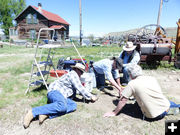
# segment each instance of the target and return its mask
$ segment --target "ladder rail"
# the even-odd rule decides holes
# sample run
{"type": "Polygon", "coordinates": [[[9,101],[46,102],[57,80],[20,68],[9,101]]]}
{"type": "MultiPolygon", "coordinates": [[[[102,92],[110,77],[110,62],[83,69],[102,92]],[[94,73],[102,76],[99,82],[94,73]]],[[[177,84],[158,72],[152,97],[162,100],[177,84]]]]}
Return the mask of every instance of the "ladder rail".
{"type": "Polygon", "coordinates": [[[55,30],[51,28],[42,28],[39,30],[38,37],[36,44],[35,56],[34,57],[36,58],[37,51],[39,47],[39,42],[40,36],[42,31],[53,31],[52,39],[53,39],[55,34],[55,30]]]}
{"type": "Polygon", "coordinates": [[[37,40],[36,45],[35,51],[34,58],[31,70],[31,75],[29,79],[29,82],[27,90],[26,89],[25,94],[30,91],[30,86],[35,86],[42,84],[44,84],[48,91],[48,88],[47,81],[49,76],[49,72],[51,68],[51,66],[54,70],[57,77],[58,79],[59,77],[57,73],[56,69],[52,61],[55,53],[51,54],[53,51],[51,50],[59,47],[50,44],[39,46],[40,42],[39,39],[40,41],[41,32],[44,31],[53,31],[52,35],[52,39],[53,39],[55,34],[55,30],[51,28],[41,28],[39,31],[37,40]],[[49,49],[48,54],[46,54],[47,59],[45,61],[44,58],[43,52],[45,48],[48,49],[49,49]],[[40,53],[40,57],[36,56],[40,53]],[[42,49],[40,50],[38,52],[38,49],[42,49]],[[38,78],[41,77],[41,79],[38,78]]]}
{"type": "Polygon", "coordinates": [[[35,64],[37,65],[38,71],[39,71],[45,85],[48,91],[48,89],[49,89],[43,75],[39,66],[36,60],[37,59],[33,59],[35,60],[35,64]]]}

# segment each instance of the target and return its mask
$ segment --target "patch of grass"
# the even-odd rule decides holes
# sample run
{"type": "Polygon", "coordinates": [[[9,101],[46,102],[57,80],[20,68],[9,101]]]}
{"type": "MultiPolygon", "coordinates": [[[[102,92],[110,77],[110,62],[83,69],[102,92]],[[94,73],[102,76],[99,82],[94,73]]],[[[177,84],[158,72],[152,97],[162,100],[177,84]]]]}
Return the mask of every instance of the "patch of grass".
{"type": "Polygon", "coordinates": [[[15,89],[17,83],[18,85],[20,83],[18,79],[17,81],[14,77],[11,79],[3,81],[3,90],[5,91],[2,91],[6,93],[11,92],[15,89]]]}
{"type": "Polygon", "coordinates": [[[47,104],[47,98],[48,97],[44,96],[36,102],[32,104],[31,103],[31,107],[43,106],[43,105],[47,104]]]}
{"type": "Polygon", "coordinates": [[[93,88],[92,92],[91,93],[95,95],[99,94],[99,90],[97,88],[93,88]]]}
{"type": "Polygon", "coordinates": [[[152,64],[149,65],[145,63],[141,64],[140,64],[143,69],[166,69],[173,70],[177,70],[174,66],[173,62],[169,63],[168,61],[161,61],[160,63],[156,63],[152,64]]]}
{"type": "MultiPolygon", "coordinates": [[[[10,73],[14,76],[29,72],[31,71],[31,64],[32,66],[31,62],[27,61],[22,61],[22,64],[20,61],[18,65],[17,62],[15,66],[12,66],[15,64],[11,64],[9,65],[13,65],[9,67],[1,70],[0,73],[10,73]]],[[[13,63],[15,61],[14,59],[13,63]]]]}
{"type": "Polygon", "coordinates": [[[25,46],[12,46],[4,45],[3,48],[0,49],[0,54],[12,54],[27,53],[34,53],[34,48],[25,48],[25,46]]]}

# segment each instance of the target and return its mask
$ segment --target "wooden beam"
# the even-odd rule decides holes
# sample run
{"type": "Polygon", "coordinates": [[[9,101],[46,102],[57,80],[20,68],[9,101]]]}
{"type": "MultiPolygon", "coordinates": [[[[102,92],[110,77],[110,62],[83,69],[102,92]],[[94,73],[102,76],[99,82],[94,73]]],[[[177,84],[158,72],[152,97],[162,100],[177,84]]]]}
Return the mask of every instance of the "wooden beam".
{"type": "Polygon", "coordinates": [[[180,53],[180,18],[177,23],[178,26],[177,31],[176,41],[175,50],[175,54],[180,53]]]}

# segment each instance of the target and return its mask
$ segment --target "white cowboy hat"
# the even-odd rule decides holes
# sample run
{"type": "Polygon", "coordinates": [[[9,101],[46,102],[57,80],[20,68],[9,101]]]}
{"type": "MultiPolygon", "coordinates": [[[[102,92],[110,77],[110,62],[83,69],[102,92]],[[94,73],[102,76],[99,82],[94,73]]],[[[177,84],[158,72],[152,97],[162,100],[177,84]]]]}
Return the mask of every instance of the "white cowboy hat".
{"type": "Polygon", "coordinates": [[[73,66],[70,67],[75,68],[76,68],[84,72],[85,72],[85,66],[84,65],[80,63],[77,63],[73,66]]]}
{"type": "Polygon", "coordinates": [[[137,47],[135,46],[134,46],[132,42],[127,42],[127,43],[124,47],[123,45],[123,50],[126,51],[131,51],[135,49],[137,47]]]}

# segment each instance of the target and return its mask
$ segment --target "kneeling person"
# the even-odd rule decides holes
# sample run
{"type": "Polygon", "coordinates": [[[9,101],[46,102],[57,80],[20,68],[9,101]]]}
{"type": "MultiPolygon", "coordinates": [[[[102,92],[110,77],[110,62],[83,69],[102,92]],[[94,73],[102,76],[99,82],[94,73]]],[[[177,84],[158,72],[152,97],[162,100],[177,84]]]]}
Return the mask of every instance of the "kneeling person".
{"type": "Polygon", "coordinates": [[[136,65],[131,65],[128,67],[128,71],[129,75],[131,78],[132,79],[121,93],[122,95],[118,104],[116,108],[113,112],[109,112],[105,114],[104,113],[104,117],[116,116],[121,110],[125,105],[129,97],[134,96],[140,108],[146,119],[151,120],[157,120],[161,119],[166,115],[171,114],[175,114],[179,113],[180,104],[177,104],[173,102],[168,100],[163,94],[160,86],[155,78],[150,76],[146,76],[142,75],[142,70],[140,66],[135,64],[136,65]]]}
{"type": "Polygon", "coordinates": [[[121,92],[122,90],[120,82],[120,78],[119,74],[116,73],[120,71],[118,70],[122,70],[122,59],[120,58],[115,58],[114,56],[112,60],[108,59],[104,59],[96,62],[93,64],[94,72],[96,77],[97,87],[104,88],[105,84],[105,75],[107,79],[107,80],[121,92]]]}

